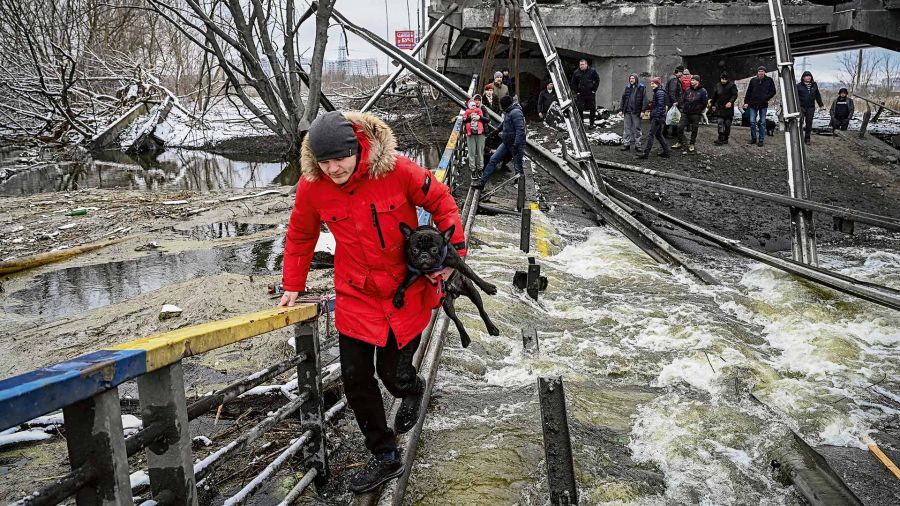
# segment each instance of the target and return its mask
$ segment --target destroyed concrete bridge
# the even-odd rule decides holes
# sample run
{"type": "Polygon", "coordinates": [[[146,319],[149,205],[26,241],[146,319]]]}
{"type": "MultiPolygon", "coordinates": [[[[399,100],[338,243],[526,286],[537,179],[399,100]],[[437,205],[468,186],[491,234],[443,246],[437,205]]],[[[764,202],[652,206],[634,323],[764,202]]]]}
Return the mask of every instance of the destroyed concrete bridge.
{"type": "MultiPolygon", "coordinates": [[[[634,2],[611,5],[596,5],[565,1],[541,2],[548,28],[568,69],[574,70],[579,58],[586,58],[597,70],[602,79],[597,94],[597,104],[608,108],[616,103],[627,74],[634,72],[644,77],[669,75],[676,64],[683,63],[693,72],[708,78],[726,70],[736,79],[749,77],[760,64],[774,70],[775,61],[770,14],[766,3],[698,3],[667,5],[634,2]]],[[[900,50],[900,0],[858,0],[842,3],[826,0],[784,6],[785,19],[789,27],[794,57],[873,46],[900,50]]],[[[493,8],[486,5],[464,6],[448,18],[448,28],[434,37],[428,49],[427,62],[459,82],[465,82],[473,72],[479,72],[493,21],[493,8]]],[[[521,94],[525,100],[537,92],[547,76],[540,50],[522,12],[521,18],[526,24],[521,31],[522,49],[519,62],[521,94]]],[[[509,57],[510,29],[504,32],[496,57],[497,67],[504,66],[509,57]]],[[[449,0],[432,1],[432,16],[439,16],[452,4],[449,0]]]]}

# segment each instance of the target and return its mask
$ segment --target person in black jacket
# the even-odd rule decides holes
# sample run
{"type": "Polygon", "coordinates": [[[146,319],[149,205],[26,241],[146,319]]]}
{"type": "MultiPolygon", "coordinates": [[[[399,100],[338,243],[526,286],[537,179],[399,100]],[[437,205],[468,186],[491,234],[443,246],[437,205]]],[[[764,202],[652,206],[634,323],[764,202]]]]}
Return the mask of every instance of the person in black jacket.
{"type": "Polygon", "coordinates": [[[692,154],[695,150],[695,144],[701,119],[702,113],[707,106],[708,99],[708,95],[705,89],[700,86],[701,79],[699,75],[693,74],[690,80],[690,86],[685,92],[682,98],[683,102],[681,108],[683,113],[681,121],[679,125],[680,134],[678,142],[671,147],[674,149],[679,149],[685,144],[685,127],[690,126],[691,130],[691,138],[688,147],[688,151],[692,154]]]}
{"type": "Polygon", "coordinates": [[[727,72],[722,72],[720,76],[720,81],[714,89],[710,98],[710,110],[714,115],[717,123],[718,137],[714,144],[719,145],[728,144],[732,123],[734,116],[734,104],[738,95],[738,90],[736,85],[731,81],[727,72]]]}
{"type": "Polygon", "coordinates": [[[802,122],[802,127],[804,131],[804,141],[808,146],[811,142],[811,137],[812,123],[817,103],[821,110],[825,110],[823,101],[817,85],[810,71],[804,71],[801,77],[801,82],[797,83],[796,87],[798,96],[802,122]]]}
{"type": "Polygon", "coordinates": [[[640,83],[636,74],[630,74],[628,78],[628,84],[625,88],[621,97],[620,110],[624,118],[623,146],[622,150],[626,151],[630,150],[632,141],[637,152],[641,144],[641,120],[640,115],[644,108],[646,101],[646,93],[644,85],[640,83]]]}
{"type": "Polygon", "coordinates": [[[651,121],[646,144],[643,153],[636,158],[643,159],[647,159],[652,148],[654,138],[658,139],[663,151],[658,155],[667,159],[670,155],[670,148],[665,138],[662,134],[662,129],[665,122],[666,111],[666,107],[668,100],[668,95],[661,85],[661,79],[655,76],[651,81],[651,100],[647,107],[651,110],[650,117],[651,121]]]}
{"type": "Polygon", "coordinates": [[[751,139],[750,144],[756,144],[761,147],[763,145],[766,132],[766,118],[768,103],[776,94],[776,90],[774,80],[766,75],[766,68],[761,66],[757,70],[757,76],[751,79],[744,98],[744,109],[750,108],[751,118],[751,139]]]}
{"type": "Polygon", "coordinates": [[[853,117],[855,110],[853,99],[848,96],[848,90],[845,88],[841,88],[830,109],[831,123],[832,128],[836,130],[838,129],[846,131],[849,125],[849,122],[853,117]]]}
{"type": "MultiPolygon", "coordinates": [[[[672,77],[666,82],[665,89],[667,96],[667,108],[676,107],[680,101],[684,91],[679,79],[685,69],[683,65],[676,66],[672,77]]],[[[677,125],[665,125],[663,129],[664,135],[671,137],[678,137],[678,129],[677,125]]]]}
{"type": "Polygon", "coordinates": [[[553,81],[547,83],[545,89],[541,91],[538,98],[537,107],[539,118],[545,121],[545,117],[553,102],[557,101],[557,97],[554,88],[553,81]]]}
{"type": "Polygon", "coordinates": [[[579,66],[573,74],[570,82],[571,88],[576,95],[575,99],[576,105],[579,111],[579,117],[583,119],[583,112],[589,111],[590,127],[591,129],[595,128],[596,104],[596,92],[599,86],[599,76],[593,68],[588,66],[587,60],[581,59],[579,62],[579,66]]]}
{"type": "Polygon", "coordinates": [[[523,158],[526,142],[527,131],[523,112],[519,103],[514,101],[512,96],[507,95],[499,101],[504,112],[501,127],[501,144],[494,153],[485,167],[479,181],[474,185],[478,188],[483,188],[498,165],[508,154],[512,154],[514,171],[520,176],[524,175],[523,158]]]}

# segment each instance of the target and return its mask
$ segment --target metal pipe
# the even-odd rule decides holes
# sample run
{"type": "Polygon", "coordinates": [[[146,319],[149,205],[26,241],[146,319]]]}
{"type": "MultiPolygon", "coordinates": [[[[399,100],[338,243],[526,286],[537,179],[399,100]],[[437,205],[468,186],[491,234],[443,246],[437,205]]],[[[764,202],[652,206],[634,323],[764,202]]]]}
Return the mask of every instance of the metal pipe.
{"type": "Polygon", "coordinates": [[[301,404],[307,400],[309,394],[305,392],[290,401],[272,415],[268,417],[233,441],[194,465],[195,478],[198,482],[218,468],[221,463],[229,459],[237,452],[245,448],[260,437],[277,423],[283,420],[300,408],[301,404]]]}
{"type": "MultiPolygon", "coordinates": [[[[458,9],[459,5],[453,2],[445,12],[419,41],[414,47],[411,53],[413,56],[417,54],[450,16],[458,9]]],[[[404,70],[404,66],[400,65],[381,85],[374,93],[370,99],[364,104],[360,110],[362,112],[368,111],[404,70]]]]}
{"type": "MultiPolygon", "coordinates": [[[[302,449],[304,444],[313,436],[313,430],[307,430],[299,437],[292,441],[291,445],[244,487],[224,502],[224,506],[230,506],[242,504],[254,493],[294,455],[302,449]]],[[[346,399],[344,397],[323,414],[324,423],[330,421],[335,415],[338,412],[346,406],[346,399]]],[[[303,479],[312,474],[310,481],[318,475],[317,470],[314,466],[306,474],[303,479]]],[[[300,488],[298,495],[304,491],[300,488]]],[[[309,484],[307,483],[303,488],[309,484]]]]}
{"type": "Polygon", "coordinates": [[[799,199],[774,193],[681,175],[614,162],[599,160],[598,164],[603,167],[680,181],[698,184],[727,191],[806,210],[820,212],[894,231],[900,231],[900,219],[855,210],[809,200],[799,199]]]}
{"type": "Polygon", "coordinates": [[[854,98],[858,98],[864,101],[883,108],[895,114],[900,115],[900,111],[895,110],[887,106],[882,102],[880,103],[865,97],[860,96],[856,94],[851,94],[854,98]]]}
{"type": "MultiPolygon", "coordinates": [[[[785,144],[787,155],[789,196],[800,199],[808,199],[810,183],[806,167],[806,157],[805,148],[801,137],[799,103],[788,34],[783,15],[781,0],[768,0],[771,19],[782,99],[782,115],[785,128],[785,144]]],[[[791,207],[790,212],[792,239],[792,257],[796,261],[812,265],[818,265],[814,223],[811,211],[791,207]]]]}
{"type": "Polygon", "coordinates": [[[694,224],[678,218],[645,203],[610,186],[610,193],[630,203],[635,206],[673,223],[684,229],[720,246],[741,255],[839,291],[900,311],[900,293],[890,288],[861,281],[816,267],[762,253],[742,245],[738,241],[720,236],[694,224]]]}
{"type": "Polygon", "coordinates": [[[572,171],[566,163],[538,144],[529,141],[527,153],[529,157],[540,165],[557,181],[596,213],[604,218],[618,229],[630,240],[658,262],[681,266],[706,284],[718,284],[717,280],[709,274],[694,265],[670,244],[662,239],[606,195],[594,190],[586,180],[572,171]]]}

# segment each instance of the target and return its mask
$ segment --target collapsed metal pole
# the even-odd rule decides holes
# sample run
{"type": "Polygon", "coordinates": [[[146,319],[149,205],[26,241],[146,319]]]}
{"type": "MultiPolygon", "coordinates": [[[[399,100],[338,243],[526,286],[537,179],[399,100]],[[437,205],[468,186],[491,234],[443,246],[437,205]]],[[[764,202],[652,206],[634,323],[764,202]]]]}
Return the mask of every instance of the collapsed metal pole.
{"type": "MultiPolygon", "coordinates": [[[[785,134],[785,144],[787,155],[789,192],[791,197],[808,200],[810,183],[806,167],[806,153],[801,137],[799,104],[789,39],[783,15],[781,0],[768,0],[771,19],[782,99],[782,112],[785,134]]],[[[805,264],[818,265],[813,217],[811,211],[790,207],[792,239],[792,255],[794,260],[805,264]]]]}
{"type": "Polygon", "coordinates": [[[647,204],[610,186],[610,193],[637,208],[653,214],[721,247],[746,257],[828,287],[875,303],[893,309],[900,310],[900,291],[875,284],[862,281],[814,266],[766,254],[745,246],[738,241],[721,236],[687,221],[681,219],[647,204]]]}
{"type": "MultiPolygon", "coordinates": [[[[413,48],[411,55],[414,56],[422,49],[443,24],[460,6],[456,3],[452,3],[445,12],[431,27],[413,48]]],[[[368,101],[364,104],[360,110],[362,112],[368,111],[405,69],[404,65],[399,65],[397,69],[385,80],[368,101]]]]}
{"type": "Polygon", "coordinates": [[[731,192],[806,210],[824,213],[847,220],[863,223],[893,231],[900,231],[900,219],[851,209],[815,201],[798,199],[779,194],[702,179],[615,162],[599,160],[598,164],[603,167],[618,170],[625,171],[696,184],[731,192]]]}
{"type": "Polygon", "coordinates": [[[568,81],[565,76],[561,60],[538,8],[535,0],[526,0],[524,7],[546,63],[549,72],[557,93],[558,103],[564,118],[569,137],[573,144],[574,154],[573,158],[577,161],[578,166],[584,176],[594,188],[605,194],[602,176],[592,154],[584,128],[581,112],[575,105],[568,81]]]}

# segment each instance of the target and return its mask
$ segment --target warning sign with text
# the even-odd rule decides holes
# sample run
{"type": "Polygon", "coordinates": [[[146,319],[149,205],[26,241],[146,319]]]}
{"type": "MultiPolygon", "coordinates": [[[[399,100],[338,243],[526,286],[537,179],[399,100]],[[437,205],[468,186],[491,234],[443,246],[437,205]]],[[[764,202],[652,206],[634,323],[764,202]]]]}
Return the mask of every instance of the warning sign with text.
{"type": "Polygon", "coordinates": [[[414,30],[396,30],[395,33],[395,44],[397,48],[407,50],[413,49],[416,43],[416,34],[414,30]]]}

